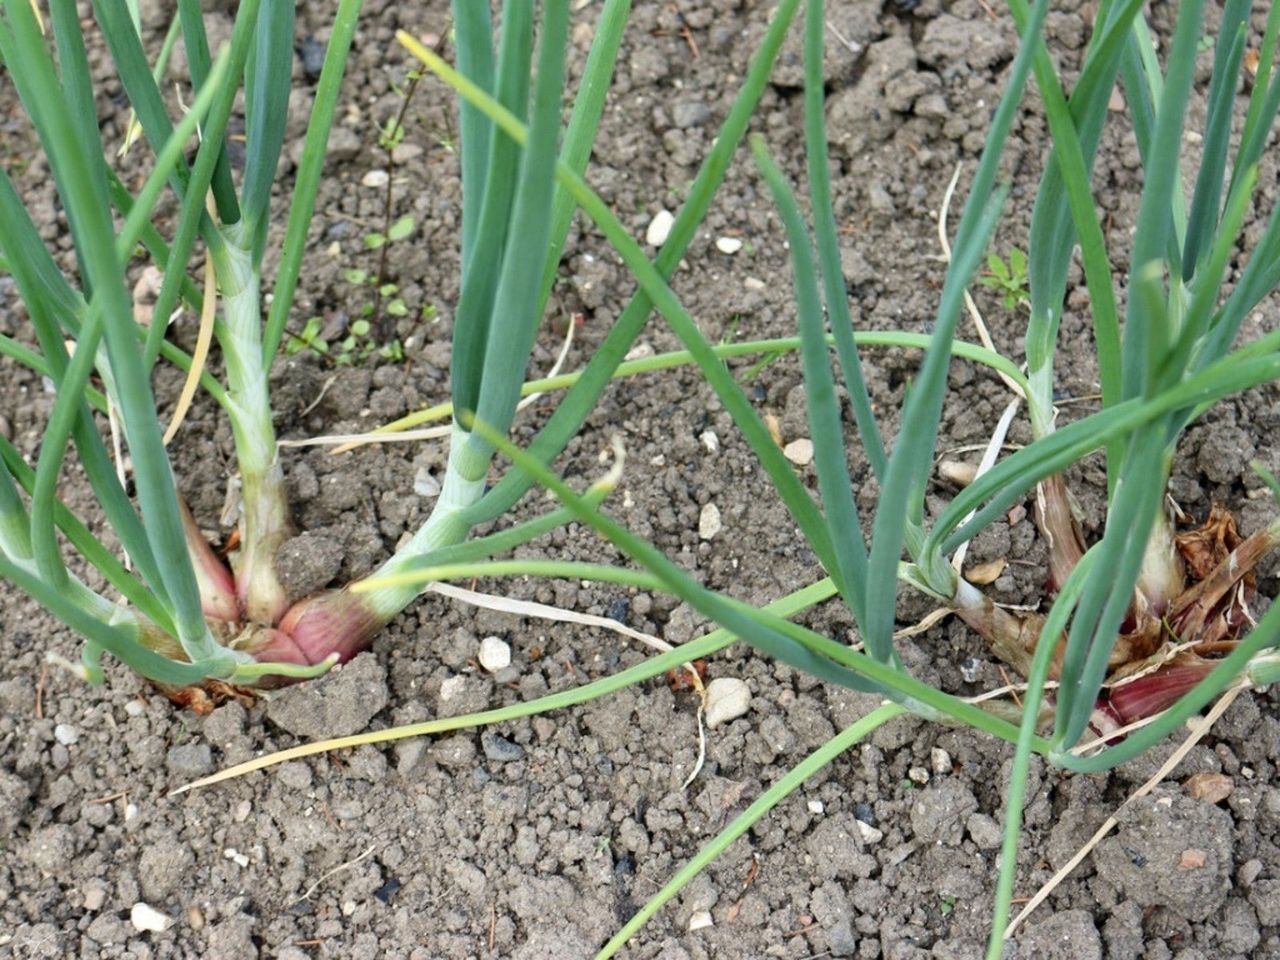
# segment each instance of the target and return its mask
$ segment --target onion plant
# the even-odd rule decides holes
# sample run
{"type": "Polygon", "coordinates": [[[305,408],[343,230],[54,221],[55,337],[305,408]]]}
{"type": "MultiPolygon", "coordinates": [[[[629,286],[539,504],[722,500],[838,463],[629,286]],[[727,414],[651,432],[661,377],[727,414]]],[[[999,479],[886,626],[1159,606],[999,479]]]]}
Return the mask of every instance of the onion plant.
{"type": "MultiPolygon", "coordinates": [[[[267,246],[276,243],[273,195],[286,128],[294,54],[294,3],[240,2],[227,48],[212,54],[197,0],[180,0],[155,72],[127,4],[94,0],[92,21],[82,21],[73,0],[50,0],[47,23],[27,0],[0,3],[0,56],[54,180],[74,246],[74,262],[60,263],[47,248],[10,174],[14,158],[0,166],[0,268],[14,279],[33,336],[0,339],[0,352],[48,377],[57,391],[34,465],[8,440],[0,440],[0,572],[86,639],[79,671],[97,681],[104,651],[162,684],[183,686],[209,680],[254,685],[312,676],[353,655],[418,594],[416,584],[290,597],[274,567],[277,549],[295,533],[273,421],[268,375],[291,317],[341,81],[357,25],[361,0],[339,1],[290,199],[275,276],[264,276],[267,246]],[[158,361],[189,371],[181,408],[198,386],[221,407],[234,437],[239,498],[238,543],[227,566],[206,542],[183,503],[151,381],[158,361]],[[99,130],[98,103],[103,91],[90,68],[89,43],[104,46],[152,161],[141,190],[130,190],[99,130]],[[64,463],[73,449],[118,547],[118,554],[58,499],[64,463]],[[143,258],[164,273],[150,327],[135,313],[127,280],[143,258]],[[188,107],[167,103],[158,79],[176,36],[186,48],[188,107]],[[201,316],[197,346],[190,356],[167,338],[168,318],[184,306],[201,316]],[[243,108],[244,170],[235,170],[227,149],[229,120],[243,108]],[[174,212],[161,222],[156,210],[167,193],[174,212]],[[210,352],[221,359],[221,377],[204,365],[210,352]],[[191,276],[203,253],[203,285],[191,276]]],[[[529,127],[528,141],[511,138],[474,107],[462,106],[459,144],[462,177],[461,290],[453,326],[452,401],[501,431],[510,426],[574,205],[555,181],[556,164],[580,171],[589,156],[630,0],[607,0],[567,126],[562,118],[569,11],[567,0],[533,2],[505,0],[497,27],[488,2],[455,1],[452,13],[457,62],[477,84],[529,127]]],[[[530,484],[485,491],[493,445],[459,425],[453,429],[442,491],[428,520],[378,574],[384,581],[415,560],[461,544],[475,525],[501,515],[530,484]]],[[[539,441],[554,453],[572,437],[626,345],[606,346],[606,376],[590,375],[539,441]]],[[[735,123],[745,125],[779,42],[745,88],[735,123]]],[[[506,535],[499,544],[517,543],[570,518],[563,510],[506,535]]]]}
{"type": "MultiPolygon", "coordinates": [[[[1216,401],[1280,377],[1280,331],[1239,343],[1244,318],[1280,284],[1280,208],[1271,211],[1255,242],[1242,249],[1244,220],[1255,207],[1258,164],[1280,106],[1280,80],[1274,68],[1280,8],[1270,7],[1262,37],[1251,34],[1249,0],[1227,0],[1216,37],[1204,37],[1204,0],[1183,0],[1161,64],[1138,0],[1102,0],[1074,89],[1068,94],[1040,33],[1049,4],[1009,0],[1021,38],[960,222],[929,342],[900,413],[897,437],[884,437],[868,395],[840,268],[827,162],[821,60],[824,24],[821,0],[806,3],[805,119],[812,234],[786,181],[759,138],[751,142],[755,161],[778,206],[793,259],[798,330],[811,435],[815,443],[816,497],[797,476],[721,359],[635,244],[574,172],[561,168],[559,179],[606,234],[739,427],[860,630],[861,649],[852,648],[704,586],[597,506],[600,488],[578,495],[552,471],[541,451],[515,449],[478,414],[472,428],[622,551],[667,590],[740,639],[826,681],[881,695],[888,704],[843,732],[752,805],[649,902],[601,952],[610,957],[683,883],[801,781],[881,723],[905,711],[941,723],[966,725],[1017,745],[989,957],[1001,956],[1029,757],[1034,751],[1065,770],[1098,772],[1128,760],[1163,739],[1232,684],[1268,682],[1276,676],[1280,606],[1255,620],[1247,607],[1249,570],[1280,538],[1280,522],[1241,542],[1225,533],[1175,537],[1165,512],[1166,484],[1181,433],[1216,401]],[[1034,441],[982,474],[935,517],[926,516],[925,501],[965,292],[987,251],[1008,191],[997,179],[999,158],[1033,75],[1053,135],[1027,241],[1031,308],[1026,337],[1026,379],[1014,378],[1024,395],[1034,441]],[[1028,679],[1023,701],[973,703],[923,683],[908,671],[893,640],[897,593],[903,583],[950,606],[1028,679]],[[1037,523],[1049,546],[1050,604],[1045,614],[1024,615],[999,607],[952,564],[959,548],[1028,495],[1035,497],[1037,523]],[[1117,81],[1142,161],[1143,183],[1127,267],[1114,268],[1090,185],[1092,166],[1117,81]],[[1100,411],[1056,428],[1054,358],[1071,263],[1077,246],[1084,267],[1102,394],[1100,411]],[[1107,507],[1102,537],[1087,545],[1072,510],[1063,470],[1099,449],[1107,455],[1107,507]],[[853,428],[880,488],[873,516],[860,517],[846,460],[848,436],[837,384],[847,391],[853,428]],[[1213,58],[1199,152],[1185,152],[1197,57],[1213,58]],[[1242,79],[1244,52],[1258,47],[1256,76],[1242,79]]],[[[515,116],[424,52],[424,59],[513,136],[526,136],[515,116]]],[[[701,641],[672,656],[705,656],[701,641]]]]}
{"type": "MultiPolygon", "coordinates": [[[[1204,44],[1204,0],[1183,0],[1162,62],[1156,57],[1140,0],[1102,0],[1073,90],[1068,94],[1040,34],[1049,2],[1008,1],[1021,38],[956,235],[934,322],[893,437],[884,436],[864,383],[860,350],[877,341],[922,345],[899,334],[854,330],[840,269],[824,128],[822,0],[806,2],[804,112],[812,231],[762,139],[751,142],[755,162],[778,207],[793,258],[798,337],[815,458],[816,492],[796,474],[723,361],[725,352],[709,344],[665,282],[745,128],[745,114],[800,0],[782,0],[745,86],[656,263],[652,263],[570,164],[556,165],[559,190],[597,225],[642,288],[534,444],[521,450],[503,438],[508,422],[486,410],[480,394],[455,394],[462,431],[515,466],[462,517],[492,520],[534,481],[556,493],[564,509],[480,541],[432,551],[360,586],[365,591],[486,569],[475,562],[568,515],[596,529],[636,563],[609,578],[665,589],[720,626],[714,632],[612,677],[519,706],[303,747],[251,762],[214,779],[325,749],[488,723],[582,702],[741,640],[825,681],[882,696],[886,703],[839,734],[762,795],[699,853],[600,951],[611,957],[684,883],[800,783],[887,720],[905,713],[998,737],[1015,746],[989,958],[1001,956],[1029,759],[1034,752],[1061,769],[1097,773],[1134,757],[1167,736],[1229,686],[1275,679],[1280,606],[1253,620],[1242,578],[1279,536],[1279,524],[1237,544],[1223,533],[1220,547],[1197,552],[1174,535],[1165,514],[1165,485],[1181,432],[1215,402],[1280,377],[1280,331],[1239,343],[1243,319],[1280,284],[1280,210],[1271,210],[1255,241],[1242,250],[1242,226],[1255,205],[1258,164],[1280,105],[1275,59],[1280,7],[1271,6],[1261,38],[1251,35],[1249,0],[1226,0],[1217,37],[1204,44]],[[614,519],[601,506],[623,465],[582,494],[571,489],[549,466],[653,308],[668,324],[751,446],[827,578],[763,608],[711,590],[614,519]],[[1033,75],[1052,136],[1027,242],[1031,308],[1027,329],[1025,379],[1011,360],[962,345],[955,337],[966,290],[991,243],[1008,191],[998,178],[999,159],[1033,75]],[[1034,440],[978,477],[935,516],[926,516],[925,501],[953,355],[988,363],[1022,391],[1034,440]],[[967,701],[912,676],[893,640],[897,594],[904,584],[953,608],[1028,680],[1021,704],[967,701]],[[1043,616],[1005,611],[959,573],[956,552],[1009,507],[1031,495],[1048,549],[1052,600],[1043,616]],[[1117,81],[1143,164],[1143,184],[1128,264],[1119,269],[1106,245],[1090,183],[1092,165],[1117,81]],[[1100,410],[1064,426],[1055,425],[1053,364],[1070,266],[1078,246],[1084,269],[1103,397],[1100,410]],[[1107,510],[1101,539],[1087,545],[1072,514],[1063,471],[1100,449],[1107,455],[1107,510]],[[787,619],[833,596],[846,604],[861,637],[855,649],[787,619]],[[856,437],[879,485],[874,515],[860,517],[848,469],[847,444],[856,437]],[[1196,60],[1213,57],[1198,154],[1184,155],[1196,60]],[[1244,51],[1258,47],[1256,75],[1241,81],[1244,51]]],[[[493,95],[484,68],[459,60],[458,71],[405,37],[412,50],[466,99],[473,124],[484,117],[513,142],[534,144],[536,131],[493,95]]]]}

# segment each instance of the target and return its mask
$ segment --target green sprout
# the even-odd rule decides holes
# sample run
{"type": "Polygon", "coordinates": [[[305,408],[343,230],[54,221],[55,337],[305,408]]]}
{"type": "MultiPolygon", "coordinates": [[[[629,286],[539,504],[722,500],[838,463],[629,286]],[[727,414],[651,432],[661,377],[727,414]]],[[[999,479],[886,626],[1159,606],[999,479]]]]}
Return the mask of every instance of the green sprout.
{"type": "Polygon", "coordinates": [[[987,260],[987,272],[978,278],[981,284],[997,291],[1001,294],[1004,307],[1009,310],[1014,310],[1031,302],[1028,287],[1028,264],[1026,254],[1016,248],[1010,248],[1007,262],[994,252],[989,254],[987,260]]]}

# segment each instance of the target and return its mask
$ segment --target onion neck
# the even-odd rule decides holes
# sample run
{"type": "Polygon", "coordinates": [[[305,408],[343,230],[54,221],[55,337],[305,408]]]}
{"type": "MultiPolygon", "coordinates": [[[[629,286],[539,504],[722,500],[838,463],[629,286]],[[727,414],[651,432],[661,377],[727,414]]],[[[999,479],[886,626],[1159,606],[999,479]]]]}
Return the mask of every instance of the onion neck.
{"type": "Polygon", "coordinates": [[[223,318],[217,330],[227,369],[229,411],[241,481],[240,549],[235,563],[238,600],[246,618],[253,623],[275,625],[288,609],[289,598],[275,571],[275,556],[280,547],[293,533],[283,473],[279,462],[270,401],[267,368],[262,356],[260,300],[260,283],[246,244],[239,243],[239,224],[226,228],[228,242],[216,259],[218,286],[223,300],[223,318]]]}

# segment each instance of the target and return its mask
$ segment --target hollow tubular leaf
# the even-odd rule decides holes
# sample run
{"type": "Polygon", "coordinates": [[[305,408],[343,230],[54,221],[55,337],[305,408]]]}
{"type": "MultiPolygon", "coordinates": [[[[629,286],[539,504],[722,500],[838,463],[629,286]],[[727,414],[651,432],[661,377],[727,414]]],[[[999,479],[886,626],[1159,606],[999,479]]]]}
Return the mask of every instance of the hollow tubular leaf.
{"type": "Polygon", "coordinates": [[[1163,508],[1168,459],[1166,434],[1157,420],[1157,429],[1136,433],[1129,440],[1125,463],[1108,507],[1106,528],[1102,539],[1095,547],[1099,553],[1093,574],[1085,584],[1069,631],[1060,670],[1059,707],[1055,720],[1055,746],[1074,746],[1087,728],[1097,696],[1105,680],[1111,653],[1118,639],[1120,626],[1130,606],[1157,512],[1163,508]],[[1152,482],[1153,473],[1161,482],[1152,482]]]}
{"type": "MultiPolygon", "coordinates": [[[[66,283],[43,246],[8,177],[0,175],[0,214],[6,229],[0,231],[0,249],[4,250],[54,384],[60,384],[69,361],[62,331],[79,334],[84,305],[66,283]]],[[[167,591],[146,533],[115,472],[104,444],[86,408],[75,420],[73,435],[87,476],[109,520],[126,550],[161,599],[167,601],[167,591]]],[[[0,55],[5,57],[10,73],[24,102],[55,110],[63,109],[56,98],[57,87],[39,32],[27,8],[14,10],[14,21],[0,20],[0,55]],[[15,23],[17,35],[9,26],[15,23]]],[[[71,158],[57,158],[54,176],[64,178],[73,175],[63,162],[71,158]]],[[[36,128],[44,143],[51,142],[49,128],[41,121],[36,128]]]]}
{"type": "MultiPolygon", "coordinates": [[[[108,623],[74,603],[66,594],[35,576],[0,553],[0,575],[30,595],[57,618],[85,639],[90,646],[99,646],[140,674],[159,683],[185,686],[200,682],[224,669],[222,662],[204,661],[185,663],[172,660],[143,646],[125,629],[108,623]]],[[[89,679],[98,679],[90,674],[89,679]]]]}
{"type": "Polygon", "coordinates": [[[1124,438],[1173,411],[1200,409],[1223,397],[1280,376],[1280,333],[1272,333],[1145,402],[1133,399],[1070,424],[1001,461],[958,494],[944,510],[929,533],[924,550],[936,549],[946,554],[974,536],[1000,512],[1007,509],[1038,481],[1063,469],[1109,441],[1124,438]],[[972,520],[964,520],[974,510],[972,520]]]}
{"type": "MultiPolygon", "coordinates": [[[[713,351],[718,358],[725,359],[764,354],[767,358],[798,350],[800,345],[799,336],[714,344],[713,351]]],[[[1014,361],[981,346],[964,341],[953,341],[951,347],[953,356],[986,366],[1008,377],[1025,391],[1027,381],[1014,361]]],[[[691,364],[695,361],[689,351],[680,350],[656,354],[623,362],[614,369],[610,379],[620,379],[691,364]]],[[[855,332],[854,337],[859,347],[899,347],[907,349],[926,349],[930,342],[929,335],[903,331],[866,330],[855,332]]],[[[453,415],[453,404],[447,401],[414,412],[371,431],[370,437],[391,435],[420,425],[443,420],[453,415]]],[[[523,396],[571,388],[585,375],[583,369],[573,372],[527,381],[522,386],[523,396]]],[[[834,346],[834,337],[827,335],[828,346],[834,346]]],[[[366,442],[362,437],[356,444],[366,442]]]]}
{"type": "Polygon", "coordinates": [[[1223,189],[1230,143],[1230,129],[1238,75],[1244,51],[1247,20],[1252,4],[1251,0],[1227,0],[1217,34],[1213,69],[1208,96],[1208,107],[1203,136],[1203,150],[1191,205],[1181,267],[1183,280],[1189,282],[1196,273],[1200,258],[1210,247],[1218,224],[1219,206],[1223,189]]]}
{"type": "MultiPolygon", "coordinates": [[[[751,404],[661,276],[605,204],[574,173],[558,165],[558,174],[584,211],[594,221],[698,363],[699,367],[766,469],[771,480],[825,569],[836,569],[830,536],[819,512],[751,404]]],[[[512,138],[521,141],[527,134],[517,119],[429,51],[402,35],[402,39],[424,63],[464,96],[476,103],[512,138]]],[[[475,522],[471,515],[463,514],[467,522],[475,522]]],[[[530,455],[540,455],[531,445],[530,455]]]]}
{"type": "MultiPolygon", "coordinates": [[[[631,8],[631,0],[606,0],[597,21],[589,54],[574,97],[573,110],[566,128],[559,161],[580,176],[584,173],[594,145],[618,52],[631,8]]],[[[544,268],[537,316],[542,317],[556,277],[566,237],[576,206],[572,197],[564,187],[557,183],[554,197],[549,247],[544,268]]],[[[475,110],[469,104],[463,110],[475,110]]],[[[468,74],[460,65],[460,73],[468,74]]]]}
{"type": "Polygon", "coordinates": [[[1024,801],[1031,757],[1048,675],[1059,641],[1096,559],[1096,551],[1087,551],[1068,576],[1044,622],[1028,674],[1022,707],[1022,718],[1009,777],[1004,814],[1004,831],[991,931],[987,954],[988,960],[998,960],[1002,957],[1004,932],[1008,921],[1015,880],[1024,801]]]}
{"type": "MultiPolygon", "coordinates": [[[[659,675],[690,660],[709,656],[735,642],[737,638],[721,627],[704,636],[680,645],[672,651],[645,660],[616,674],[529,701],[478,713],[431,720],[419,723],[309,743],[250,760],[178,788],[171,795],[231,779],[287,761],[326,752],[371,744],[390,742],[503,722],[565,708],[593,700],[659,675]]],[[[830,579],[824,579],[772,602],[765,609],[780,616],[789,617],[826,600],[836,593],[830,579]]]]}
{"type": "Polygon", "coordinates": [[[525,559],[430,565],[411,571],[382,578],[371,578],[352,586],[353,592],[357,593],[382,587],[409,584],[425,584],[431,581],[469,579],[484,577],[534,577],[615,583],[635,587],[641,590],[661,589],[661,583],[650,573],[609,565],[555,560],[525,559]]]}
{"type": "MultiPolygon", "coordinates": [[[[1109,261],[1090,186],[1090,174],[1117,69],[1133,18],[1141,12],[1142,0],[1115,0],[1097,15],[1104,25],[1091,43],[1069,106],[1043,42],[1039,40],[1034,69],[1053,137],[1054,149],[1041,180],[1032,214],[1028,264],[1031,314],[1026,337],[1028,366],[1038,390],[1031,394],[1031,416],[1038,435],[1051,430],[1052,361],[1073,246],[1079,237],[1090,297],[1104,405],[1120,399],[1119,324],[1109,261]]],[[[1023,31],[1029,14],[1023,0],[1012,0],[1010,8],[1023,31]]]]}
{"type": "Polygon", "coordinates": [[[807,416],[814,448],[820,495],[838,566],[828,572],[837,583],[857,622],[862,623],[867,573],[867,554],[849,475],[840,406],[825,335],[823,313],[810,240],[798,206],[782,174],[769,155],[762,139],[753,135],[751,146],[757,165],[770,190],[784,224],[794,272],[797,319],[800,336],[807,416]]]}
{"type": "Polygon", "coordinates": [[[1271,127],[1280,106],[1280,73],[1275,72],[1275,59],[1280,29],[1280,5],[1272,4],[1269,10],[1256,73],[1234,166],[1232,190],[1237,178],[1246,170],[1257,164],[1269,136],[1271,127]]]}
{"type": "MultiPolygon", "coordinates": [[[[60,500],[54,504],[54,518],[59,528],[76,550],[95,568],[134,606],[161,629],[172,636],[177,634],[169,612],[144,585],[140,583],[60,500]]],[[[29,493],[34,487],[35,473],[8,440],[0,436],[0,458],[5,476],[10,477],[29,493]]],[[[23,524],[29,528],[29,519],[23,510],[23,524]]]]}
{"type": "MultiPolygon", "coordinates": [[[[484,189],[492,132],[491,122],[471,104],[464,101],[460,105],[460,128],[463,207],[461,274],[464,283],[471,268],[484,189]]],[[[493,93],[494,58],[490,4],[472,2],[468,0],[452,0],[455,56],[459,72],[487,93],[493,93]]]]}
{"type": "MultiPolygon", "coordinates": [[[[1145,159],[1142,196],[1135,226],[1130,276],[1138,276],[1150,263],[1162,261],[1176,241],[1173,196],[1180,196],[1180,149],[1188,100],[1193,79],[1203,11],[1203,0],[1186,0],[1180,5],[1163,88],[1158,104],[1150,149],[1145,159]]],[[[1127,303],[1122,346],[1122,396],[1127,399],[1139,395],[1149,396],[1154,386],[1148,361],[1148,342],[1164,335],[1153,328],[1167,319],[1150,313],[1148,299],[1132,296],[1127,303]]]]}
{"type": "Polygon", "coordinates": [[[842,265],[831,192],[825,117],[824,42],[827,27],[822,0],[808,0],[805,13],[804,104],[806,155],[815,238],[828,317],[842,373],[863,447],[874,475],[883,481],[887,462],[883,442],[866,387],[853,329],[842,265]]]}
{"type": "Polygon", "coordinates": [[[187,276],[186,267],[198,232],[202,232],[210,256],[220,258],[225,254],[226,243],[220,230],[212,224],[205,207],[205,197],[218,162],[223,153],[222,142],[253,42],[261,0],[244,0],[238,8],[231,38],[228,74],[215,96],[202,131],[202,138],[186,193],[182,198],[182,205],[162,283],[153,310],[157,320],[148,330],[146,344],[146,362],[149,368],[162,350],[168,318],[176,306],[187,276]]]}
{"type": "Polygon", "coordinates": [[[289,2],[269,2],[259,10],[254,37],[245,66],[246,157],[240,205],[242,215],[251,236],[249,244],[255,269],[260,265],[266,238],[271,192],[285,132],[294,57],[294,4],[289,2]]]}
{"type": "MultiPolygon", "coordinates": [[[[480,419],[505,433],[513,421],[520,388],[536,336],[539,318],[537,310],[543,263],[550,236],[551,203],[554,194],[565,72],[565,50],[568,40],[568,0],[544,0],[536,81],[531,122],[520,159],[520,169],[491,317],[483,358],[483,391],[471,407],[480,419]]],[[[478,454],[488,460],[487,445],[471,439],[468,445],[475,445],[478,454]]],[[[509,138],[498,136],[495,143],[509,138]]]]}
{"type": "MultiPolygon", "coordinates": [[[[968,702],[935,689],[902,670],[747,603],[730,598],[703,587],[658,550],[597,509],[569,488],[555,473],[478,421],[472,431],[482,434],[506,457],[534,474],[536,480],[556,495],[576,516],[662,581],[665,589],[750,644],[785,663],[825,681],[859,690],[884,694],[923,715],[935,718],[946,716],[1014,743],[1018,728],[968,702]]],[[[1049,744],[1036,737],[1035,749],[1046,750],[1049,744]]]]}
{"type": "MultiPolygon", "coordinates": [[[[210,70],[210,52],[201,7],[199,0],[177,0],[178,12],[192,85],[197,90],[204,89],[210,70]]],[[[211,181],[211,187],[219,217],[223,223],[234,223],[240,219],[240,215],[225,145],[218,144],[219,154],[211,181]]]]}
{"type": "MultiPolygon", "coordinates": [[[[518,268],[506,264],[508,237],[516,201],[517,181],[524,175],[519,144],[499,130],[490,129],[485,141],[488,149],[476,236],[464,275],[456,312],[450,358],[453,402],[458,410],[476,410],[486,386],[488,347],[495,325],[502,322],[495,303],[504,276],[518,268]]],[[[503,9],[503,22],[497,62],[495,98],[523,122],[528,108],[529,73],[533,43],[532,5],[515,0],[507,0],[503,9]]],[[[470,144],[462,143],[463,152],[473,149],[470,144]]],[[[528,261],[527,251],[520,264],[528,261]]],[[[477,41],[468,39],[468,47],[477,41]]]]}

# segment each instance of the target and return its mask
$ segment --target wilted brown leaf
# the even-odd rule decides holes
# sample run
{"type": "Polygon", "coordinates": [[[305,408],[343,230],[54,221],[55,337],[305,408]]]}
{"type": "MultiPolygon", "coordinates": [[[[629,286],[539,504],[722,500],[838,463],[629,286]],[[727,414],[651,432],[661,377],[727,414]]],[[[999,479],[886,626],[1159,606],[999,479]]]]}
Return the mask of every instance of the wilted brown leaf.
{"type": "Polygon", "coordinates": [[[1190,578],[1194,581],[1203,580],[1243,539],[1237,531],[1234,518],[1228,509],[1219,504],[1214,504],[1207,519],[1199,528],[1175,535],[1175,543],[1178,551],[1185,561],[1190,578]]]}

